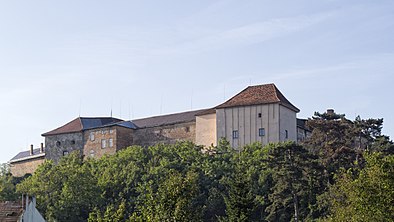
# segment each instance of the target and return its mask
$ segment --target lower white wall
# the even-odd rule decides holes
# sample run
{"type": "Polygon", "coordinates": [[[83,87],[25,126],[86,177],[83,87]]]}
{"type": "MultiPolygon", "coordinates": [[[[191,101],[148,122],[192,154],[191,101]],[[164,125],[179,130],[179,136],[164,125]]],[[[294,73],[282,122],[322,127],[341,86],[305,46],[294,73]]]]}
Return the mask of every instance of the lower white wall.
{"type": "Polygon", "coordinates": [[[295,112],[284,106],[280,105],[279,104],[280,122],[280,129],[279,133],[280,141],[297,141],[297,133],[296,112],[295,112]],[[288,137],[286,139],[286,129],[288,133],[288,137]]]}
{"type": "Polygon", "coordinates": [[[198,145],[202,145],[206,147],[208,147],[212,145],[215,146],[217,145],[216,132],[216,113],[212,113],[214,114],[200,115],[202,116],[196,116],[196,144],[198,145]]]}

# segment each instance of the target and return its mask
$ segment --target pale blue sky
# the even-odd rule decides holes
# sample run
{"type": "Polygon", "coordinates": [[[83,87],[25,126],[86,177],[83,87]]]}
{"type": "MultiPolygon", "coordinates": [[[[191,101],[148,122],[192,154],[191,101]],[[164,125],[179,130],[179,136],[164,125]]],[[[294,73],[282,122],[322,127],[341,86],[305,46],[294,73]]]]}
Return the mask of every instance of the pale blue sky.
{"type": "Polygon", "coordinates": [[[204,0],[187,1],[183,0],[161,1],[100,1],[96,0],[40,1],[0,1],[0,111],[1,133],[0,162],[5,162],[32,143],[38,146],[43,140],[41,134],[62,125],[79,116],[108,116],[112,107],[114,116],[127,119],[212,107],[222,102],[251,84],[275,83],[285,96],[302,111],[297,116],[303,118],[312,116],[314,112],[332,108],[352,119],[357,115],[366,118],[384,118],[384,133],[394,137],[394,122],[392,97],[394,93],[394,1],[338,0],[239,1],[231,0],[224,1],[204,0]]]}

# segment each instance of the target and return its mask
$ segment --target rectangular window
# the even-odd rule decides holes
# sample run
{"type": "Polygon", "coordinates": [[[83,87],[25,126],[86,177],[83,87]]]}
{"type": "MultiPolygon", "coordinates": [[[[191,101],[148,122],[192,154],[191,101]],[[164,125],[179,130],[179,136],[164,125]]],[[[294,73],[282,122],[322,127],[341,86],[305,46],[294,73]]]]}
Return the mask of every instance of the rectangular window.
{"type": "Polygon", "coordinates": [[[265,136],[265,128],[259,128],[259,134],[260,138],[261,136],[265,136]]]}
{"type": "Polygon", "coordinates": [[[258,113],[258,117],[261,118],[262,117],[262,113],[258,113]]]}
{"type": "Polygon", "coordinates": [[[101,148],[106,148],[107,144],[106,145],[106,141],[107,140],[103,139],[101,141],[101,148]]]}
{"type": "Polygon", "coordinates": [[[239,138],[239,134],[238,130],[233,130],[232,135],[233,139],[235,139],[239,138]]]}
{"type": "Polygon", "coordinates": [[[94,136],[94,132],[91,132],[90,135],[90,140],[93,141],[94,141],[95,137],[94,136]]]}
{"type": "Polygon", "coordinates": [[[109,142],[109,147],[113,147],[113,140],[114,139],[110,138],[108,144],[109,142]]]}
{"type": "Polygon", "coordinates": [[[113,129],[110,129],[109,132],[111,135],[113,133],[113,129]]]}
{"type": "Polygon", "coordinates": [[[285,138],[288,139],[288,130],[285,130],[285,138]]]}
{"type": "Polygon", "coordinates": [[[63,156],[65,156],[69,154],[69,152],[67,151],[63,151],[63,156]]]}

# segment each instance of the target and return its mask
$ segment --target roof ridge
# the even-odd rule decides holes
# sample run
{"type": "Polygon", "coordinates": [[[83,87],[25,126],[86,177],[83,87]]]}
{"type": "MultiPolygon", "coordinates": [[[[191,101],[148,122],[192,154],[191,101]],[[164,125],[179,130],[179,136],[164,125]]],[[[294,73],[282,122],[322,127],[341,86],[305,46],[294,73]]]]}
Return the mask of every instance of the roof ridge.
{"type": "Polygon", "coordinates": [[[274,104],[278,103],[299,113],[299,109],[290,103],[280,91],[273,82],[267,84],[263,84],[259,85],[249,86],[237,94],[214,108],[217,109],[234,107],[243,106],[248,106],[266,104],[274,104]]]}
{"type": "Polygon", "coordinates": [[[109,117],[104,116],[100,117],[79,117],[77,118],[84,119],[113,119],[122,120],[124,119],[120,119],[115,117],[109,117]]]}
{"type": "Polygon", "coordinates": [[[197,110],[188,111],[173,113],[167,114],[154,116],[146,117],[130,120],[132,122],[137,120],[141,120],[153,118],[158,118],[167,116],[171,116],[181,114],[196,112],[198,112],[203,111],[208,109],[199,109],[197,110]]]}
{"type": "Polygon", "coordinates": [[[82,119],[81,117],[78,117],[79,122],[82,128],[81,130],[85,129],[84,128],[83,124],[82,119]]]}
{"type": "Polygon", "coordinates": [[[273,84],[272,85],[274,88],[275,96],[280,103],[281,101],[281,100],[278,96],[278,92],[281,93],[277,87],[273,84]]]}
{"type": "Polygon", "coordinates": [[[257,87],[257,85],[255,86],[248,86],[238,93],[222,103],[214,107],[215,109],[220,106],[221,106],[226,103],[233,99],[234,98],[241,94],[249,88],[256,87],[257,87]]]}

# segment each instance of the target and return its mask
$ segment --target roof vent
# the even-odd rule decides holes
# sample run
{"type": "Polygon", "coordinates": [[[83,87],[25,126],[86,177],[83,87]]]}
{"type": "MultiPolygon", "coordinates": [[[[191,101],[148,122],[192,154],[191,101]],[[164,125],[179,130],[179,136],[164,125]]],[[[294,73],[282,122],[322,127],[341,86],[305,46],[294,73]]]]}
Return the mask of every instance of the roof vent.
{"type": "Polygon", "coordinates": [[[42,143],[41,142],[40,153],[43,153],[44,151],[44,144],[42,143]]]}
{"type": "Polygon", "coordinates": [[[30,147],[30,155],[33,155],[33,144],[31,144],[30,147]]]}

